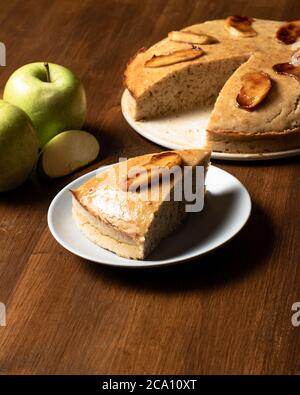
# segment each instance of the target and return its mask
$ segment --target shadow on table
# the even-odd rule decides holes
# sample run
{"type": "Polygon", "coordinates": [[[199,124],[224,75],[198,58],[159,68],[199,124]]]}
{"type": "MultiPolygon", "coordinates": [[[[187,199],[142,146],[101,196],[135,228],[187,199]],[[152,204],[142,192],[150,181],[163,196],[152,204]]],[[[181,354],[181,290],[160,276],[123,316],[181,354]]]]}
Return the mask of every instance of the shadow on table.
{"type": "Polygon", "coordinates": [[[252,213],[247,223],[240,233],[233,239],[217,250],[201,257],[187,262],[183,262],[176,265],[157,268],[143,268],[139,269],[117,268],[100,265],[84,261],[86,270],[92,275],[107,277],[110,281],[119,283],[124,286],[135,287],[139,289],[145,288],[160,292],[175,292],[179,290],[186,290],[211,288],[225,285],[231,282],[238,281],[242,278],[258,270],[262,265],[267,263],[272,251],[274,243],[274,236],[272,224],[265,212],[257,205],[253,203],[252,213]]]}

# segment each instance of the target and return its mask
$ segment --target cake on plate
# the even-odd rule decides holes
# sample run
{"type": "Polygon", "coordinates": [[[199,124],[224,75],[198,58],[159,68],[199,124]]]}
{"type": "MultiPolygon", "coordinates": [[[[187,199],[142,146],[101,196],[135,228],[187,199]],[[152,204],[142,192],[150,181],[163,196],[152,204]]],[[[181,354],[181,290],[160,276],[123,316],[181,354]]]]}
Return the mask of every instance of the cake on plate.
{"type": "Polygon", "coordinates": [[[191,182],[190,186],[194,192],[196,183],[199,179],[197,170],[200,166],[203,171],[203,178],[199,180],[204,184],[204,178],[209,164],[210,152],[198,149],[190,150],[168,151],[162,153],[148,154],[120,162],[101,172],[76,189],[71,191],[73,203],[73,217],[80,230],[92,241],[100,246],[113,252],[120,256],[135,259],[144,259],[158,245],[160,241],[178,227],[187,212],[186,207],[187,201],[184,193],[181,200],[176,194],[187,178],[189,173],[191,182]]]}
{"type": "Polygon", "coordinates": [[[136,120],[148,119],[163,116],[172,113],[177,113],[207,105],[215,104],[207,128],[207,137],[213,151],[223,152],[260,153],[300,148],[300,77],[299,64],[292,62],[296,46],[300,36],[300,21],[284,22],[254,19],[235,15],[223,20],[216,20],[190,26],[179,31],[169,32],[168,37],[149,48],[140,50],[129,62],[124,73],[124,83],[129,92],[129,106],[132,117],[136,120]],[[241,104],[245,98],[252,102],[246,105],[241,104]]]}

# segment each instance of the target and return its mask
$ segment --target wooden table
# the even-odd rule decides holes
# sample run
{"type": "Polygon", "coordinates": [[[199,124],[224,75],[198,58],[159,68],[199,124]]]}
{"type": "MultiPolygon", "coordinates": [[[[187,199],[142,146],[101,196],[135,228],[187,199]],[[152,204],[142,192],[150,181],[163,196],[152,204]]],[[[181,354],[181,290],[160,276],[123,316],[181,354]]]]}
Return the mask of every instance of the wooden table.
{"type": "Polygon", "coordinates": [[[101,157],[98,163],[70,177],[40,185],[27,184],[17,190],[0,197],[0,300],[7,306],[7,327],[0,327],[0,373],[65,373],[163,373],[167,374],[240,373],[300,373],[300,329],[291,325],[291,304],[300,300],[299,231],[299,162],[295,159],[256,163],[213,163],[237,177],[249,190],[253,203],[252,215],[246,227],[234,240],[219,250],[193,262],[163,269],[139,270],[113,269],[85,261],[64,250],[50,235],[46,219],[48,206],[57,192],[72,179],[102,164],[115,162],[120,156],[132,156],[161,149],[131,130],[121,115],[122,72],[129,57],[142,46],[147,46],[165,36],[171,30],[198,22],[238,14],[274,19],[300,19],[299,0],[277,0],[275,4],[267,0],[238,1],[150,0],[104,0],[8,1],[0,0],[1,40],[7,47],[7,66],[0,68],[0,85],[2,90],[9,75],[19,66],[34,61],[45,60],[69,66],[82,78],[88,97],[88,116],[85,128],[98,136],[101,144],[101,157]]]}

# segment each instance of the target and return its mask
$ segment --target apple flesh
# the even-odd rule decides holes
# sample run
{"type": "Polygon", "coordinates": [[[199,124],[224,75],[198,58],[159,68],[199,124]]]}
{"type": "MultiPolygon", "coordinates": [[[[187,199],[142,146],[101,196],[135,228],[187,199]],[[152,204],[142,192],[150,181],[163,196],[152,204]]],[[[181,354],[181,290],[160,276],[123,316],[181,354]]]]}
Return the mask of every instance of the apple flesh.
{"type": "Polygon", "coordinates": [[[0,192],[7,191],[17,187],[23,183],[28,177],[36,162],[38,155],[38,140],[37,133],[29,117],[20,109],[0,99],[0,192]]]}
{"type": "Polygon", "coordinates": [[[65,176],[72,173],[76,170],[85,166],[96,159],[99,153],[99,144],[96,138],[88,132],[77,130],[72,130],[63,132],[56,136],[49,142],[44,147],[40,155],[39,160],[38,167],[42,174],[50,178],[55,178],[65,176]]]}
{"type": "Polygon", "coordinates": [[[49,141],[56,135],[65,130],[76,129],[80,129],[84,122],[86,114],[86,97],[83,85],[79,79],[73,72],[66,68],[57,64],[37,62],[26,65],[16,70],[11,76],[7,82],[4,90],[3,99],[19,107],[29,115],[38,133],[40,148],[49,141]]]}

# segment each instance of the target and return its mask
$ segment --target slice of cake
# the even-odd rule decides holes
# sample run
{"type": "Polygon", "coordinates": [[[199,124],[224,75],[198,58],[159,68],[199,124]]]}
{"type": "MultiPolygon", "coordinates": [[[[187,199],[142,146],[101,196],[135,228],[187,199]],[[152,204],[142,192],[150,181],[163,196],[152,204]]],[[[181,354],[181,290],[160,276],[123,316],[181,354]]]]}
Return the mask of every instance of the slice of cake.
{"type": "Polygon", "coordinates": [[[210,151],[194,149],[193,150],[171,151],[140,156],[116,164],[92,178],[77,189],[71,191],[73,198],[73,218],[83,233],[92,241],[100,246],[126,258],[143,259],[157,246],[160,240],[176,229],[186,214],[186,191],[179,196],[177,191],[181,191],[189,174],[191,183],[188,187],[194,191],[196,183],[203,182],[204,178],[199,180],[197,167],[203,166],[205,176],[209,162],[210,151]]]}

